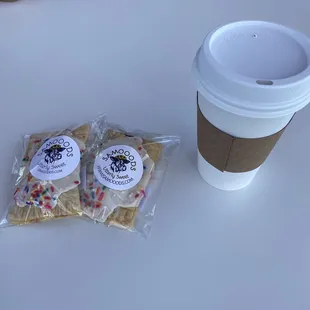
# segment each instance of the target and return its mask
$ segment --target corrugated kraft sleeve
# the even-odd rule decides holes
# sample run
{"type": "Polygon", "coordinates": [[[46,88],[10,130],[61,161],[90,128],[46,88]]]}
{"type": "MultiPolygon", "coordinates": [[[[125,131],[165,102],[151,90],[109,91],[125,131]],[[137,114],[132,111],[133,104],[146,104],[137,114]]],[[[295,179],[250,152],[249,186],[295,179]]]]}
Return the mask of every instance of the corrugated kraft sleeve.
{"type": "Polygon", "coordinates": [[[283,133],[287,126],[280,131],[272,135],[266,137],[249,139],[234,137],[222,131],[214,126],[205,118],[200,109],[198,101],[197,102],[197,111],[198,109],[197,122],[198,148],[200,153],[206,161],[216,168],[221,171],[234,172],[239,173],[253,170],[259,167],[266,159],[283,133]]]}

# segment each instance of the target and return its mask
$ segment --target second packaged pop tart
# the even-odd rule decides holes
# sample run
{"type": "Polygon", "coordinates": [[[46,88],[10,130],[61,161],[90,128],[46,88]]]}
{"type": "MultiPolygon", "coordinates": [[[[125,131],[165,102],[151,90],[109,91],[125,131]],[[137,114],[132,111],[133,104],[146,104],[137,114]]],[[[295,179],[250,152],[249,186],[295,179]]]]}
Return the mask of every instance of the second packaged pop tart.
{"type": "Polygon", "coordinates": [[[151,134],[139,131],[128,131],[111,124],[106,124],[96,138],[83,160],[82,167],[82,177],[80,195],[82,209],[87,216],[96,222],[103,223],[109,226],[114,226],[131,231],[137,231],[146,236],[150,229],[155,210],[156,200],[161,185],[170,159],[180,142],[178,136],[172,136],[151,134]]]}

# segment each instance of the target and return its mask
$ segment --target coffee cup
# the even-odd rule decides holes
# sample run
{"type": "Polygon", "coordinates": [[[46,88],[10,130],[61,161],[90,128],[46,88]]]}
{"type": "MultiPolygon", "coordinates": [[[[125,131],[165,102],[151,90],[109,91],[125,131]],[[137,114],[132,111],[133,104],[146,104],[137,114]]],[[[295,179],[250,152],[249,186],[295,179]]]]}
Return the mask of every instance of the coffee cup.
{"type": "Polygon", "coordinates": [[[236,190],[246,187],[251,182],[296,112],[305,107],[310,101],[310,41],[304,34],[281,25],[260,21],[243,21],[233,23],[217,28],[207,35],[195,58],[192,71],[196,81],[197,93],[198,125],[198,169],[203,179],[214,187],[225,190],[236,190]]]}

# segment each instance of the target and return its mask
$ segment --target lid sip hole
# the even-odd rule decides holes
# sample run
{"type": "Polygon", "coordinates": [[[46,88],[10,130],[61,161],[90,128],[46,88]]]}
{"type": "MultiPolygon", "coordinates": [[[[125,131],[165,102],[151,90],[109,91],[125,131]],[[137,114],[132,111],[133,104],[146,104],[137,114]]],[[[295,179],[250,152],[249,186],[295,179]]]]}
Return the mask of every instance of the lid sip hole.
{"type": "Polygon", "coordinates": [[[259,36],[257,34],[253,34],[252,36],[253,38],[257,38],[259,36]]]}
{"type": "Polygon", "coordinates": [[[273,81],[269,80],[257,80],[256,83],[260,85],[266,85],[264,86],[268,85],[267,86],[273,85],[273,81]]]}

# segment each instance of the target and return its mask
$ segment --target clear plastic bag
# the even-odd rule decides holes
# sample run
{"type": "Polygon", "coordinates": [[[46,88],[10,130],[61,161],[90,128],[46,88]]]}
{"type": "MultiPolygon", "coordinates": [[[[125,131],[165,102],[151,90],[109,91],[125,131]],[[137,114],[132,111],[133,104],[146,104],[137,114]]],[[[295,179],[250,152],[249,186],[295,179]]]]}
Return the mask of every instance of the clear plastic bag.
{"type": "Polygon", "coordinates": [[[141,131],[128,131],[118,126],[106,123],[105,116],[101,115],[95,120],[78,127],[71,127],[61,130],[24,136],[21,150],[15,158],[12,170],[13,180],[12,192],[10,196],[10,201],[0,219],[0,226],[19,225],[72,216],[80,216],[84,215],[96,222],[103,223],[110,227],[114,226],[133,232],[138,232],[144,236],[149,234],[155,211],[156,201],[171,157],[173,157],[180,143],[179,137],[175,136],[151,134],[141,131]]]}
{"type": "Polygon", "coordinates": [[[168,167],[169,161],[175,154],[180,143],[180,138],[176,136],[152,134],[141,131],[128,131],[116,125],[101,123],[102,127],[93,141],[91,147],[87,149],[82,161],[82,178],[80,188],[80,199],[84,214],[95,222],[103,223],[110,227],[114,226],[132,232],[137,232],[146,237],[150,231],[155,211],[156,201],[168,167]]]}
{"type": "Polygon", "coordinates": [[[49,132],[27,135],[23,137],[21,151],[15,158],[12,170],[13,180],[13,191],[10,196],[9,204],[0,218],[0,226],[13,225],[20,225],[71,216],[79,216],[83,215],[80,200],[79,192],[81,159],[90,141],[93,141],[104,117],[100,117],[93,121],[78,127],[71,127],[61,130],[49,132]]]}

